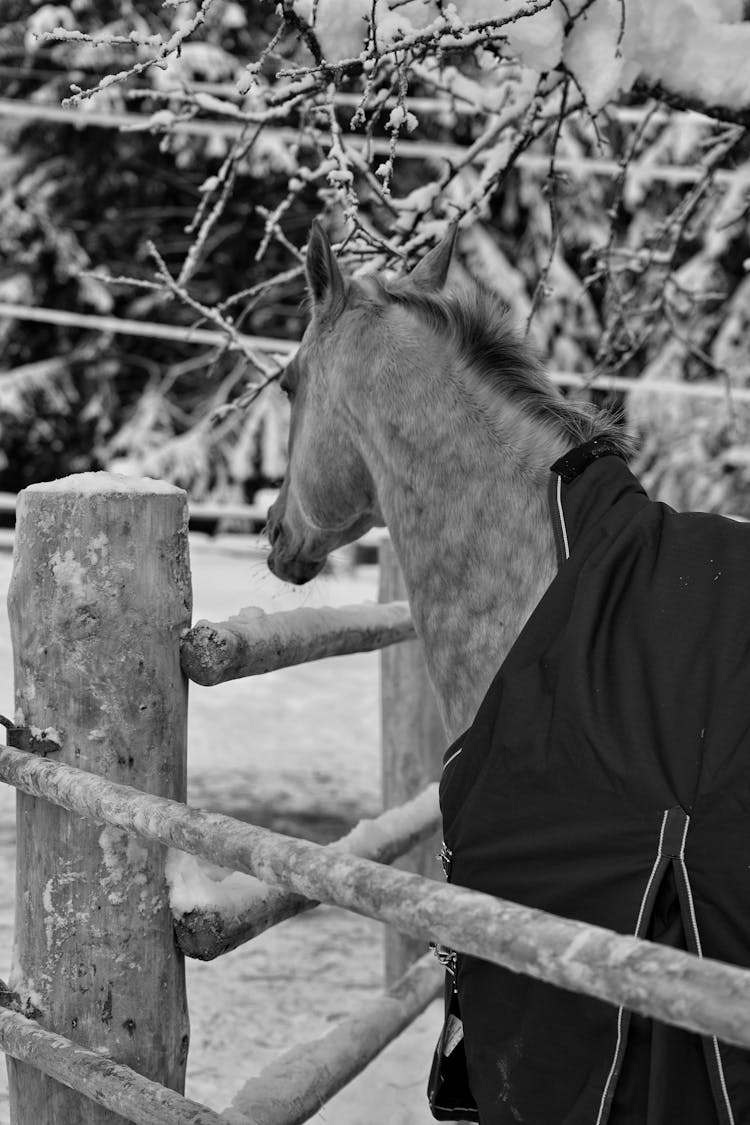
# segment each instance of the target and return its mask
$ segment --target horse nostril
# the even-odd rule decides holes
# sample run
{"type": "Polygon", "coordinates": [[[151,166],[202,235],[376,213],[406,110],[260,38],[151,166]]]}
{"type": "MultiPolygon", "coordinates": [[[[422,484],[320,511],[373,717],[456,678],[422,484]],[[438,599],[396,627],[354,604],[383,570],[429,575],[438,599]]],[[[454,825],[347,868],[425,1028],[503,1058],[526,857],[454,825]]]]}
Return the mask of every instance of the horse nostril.
{"type": "Polygon", "coordinates": [[[273,546],[281,533],[280,524],[270,518],[267,525],[267,532],[270,543],[273,546]]]}

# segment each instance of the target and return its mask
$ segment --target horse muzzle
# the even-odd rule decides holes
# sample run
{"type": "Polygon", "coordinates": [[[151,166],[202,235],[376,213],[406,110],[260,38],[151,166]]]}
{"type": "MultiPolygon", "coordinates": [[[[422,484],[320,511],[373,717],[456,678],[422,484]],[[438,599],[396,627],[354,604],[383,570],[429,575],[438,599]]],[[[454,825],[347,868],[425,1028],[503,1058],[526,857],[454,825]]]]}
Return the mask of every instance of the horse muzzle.
{"type": "Polygon", "coordinates": [[[305,559],[298,555],[287,557],[280,552],[274,545],[267,559],[267,564],[272,573],[281,580],[296,585],[304,585],[322,572],[327,558],[311,560],[305,559]]]}
{"type": "Polygon", "coordinates": [[[305,557],[301,546],[297,547],[290,540],[281,519],[276,516],[272,506],[268,515],[267,533],[271,544],[271,550],[267,558],[267,564],[272,573],[281,580],[296,585],[302,585],[310,581],[322,571],[328,555],[305,557]]]}

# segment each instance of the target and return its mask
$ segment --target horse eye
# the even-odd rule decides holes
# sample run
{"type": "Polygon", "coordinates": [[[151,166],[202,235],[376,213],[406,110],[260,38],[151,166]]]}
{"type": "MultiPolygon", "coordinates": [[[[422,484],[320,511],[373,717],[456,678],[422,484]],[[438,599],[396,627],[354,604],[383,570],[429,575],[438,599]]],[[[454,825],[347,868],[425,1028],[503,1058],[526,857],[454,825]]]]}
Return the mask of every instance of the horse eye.
{"type": "Polygon", "coordinates": [[[297,372],[296,359],[292,358],[281,373],[279,381],[279,385],[282,392],[290,403],[295,397],[294,385],[297,380],[297,372]]]}

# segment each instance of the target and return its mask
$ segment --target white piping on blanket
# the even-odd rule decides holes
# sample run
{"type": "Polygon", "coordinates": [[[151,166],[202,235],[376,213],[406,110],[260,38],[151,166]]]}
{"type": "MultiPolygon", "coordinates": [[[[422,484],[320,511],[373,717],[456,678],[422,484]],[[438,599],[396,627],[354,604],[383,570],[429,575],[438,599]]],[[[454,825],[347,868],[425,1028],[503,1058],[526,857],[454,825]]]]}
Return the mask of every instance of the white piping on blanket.
{"type": "Polygon", "coordinates": [[[561,487],[562,489],[562,478],[558,475],[557,482],[557,488],[556,495],[558,511],[562,531],[565,559],[569,559],[570,555],[570,550],[562,502],[561,487]]]}

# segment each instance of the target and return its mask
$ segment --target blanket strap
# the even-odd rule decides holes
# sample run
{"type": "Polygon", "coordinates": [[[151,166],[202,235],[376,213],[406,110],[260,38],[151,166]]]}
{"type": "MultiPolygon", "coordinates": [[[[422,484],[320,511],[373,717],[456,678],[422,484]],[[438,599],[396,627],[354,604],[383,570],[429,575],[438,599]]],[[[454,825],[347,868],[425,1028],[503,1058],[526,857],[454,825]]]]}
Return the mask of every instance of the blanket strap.
{"type": "Polygon", "coordinates": [[[558,570],[569,557],[570,549],[563,506],[562,484],[570,484],[578,476],[594,461],[605,456],[617,456],[626,461],[624,453],[611,438],[596,438],[588,442],[578,445],[557,460],[550,468],[550,476],[548,486],[548,504],[556,548],[558,570]]]}

